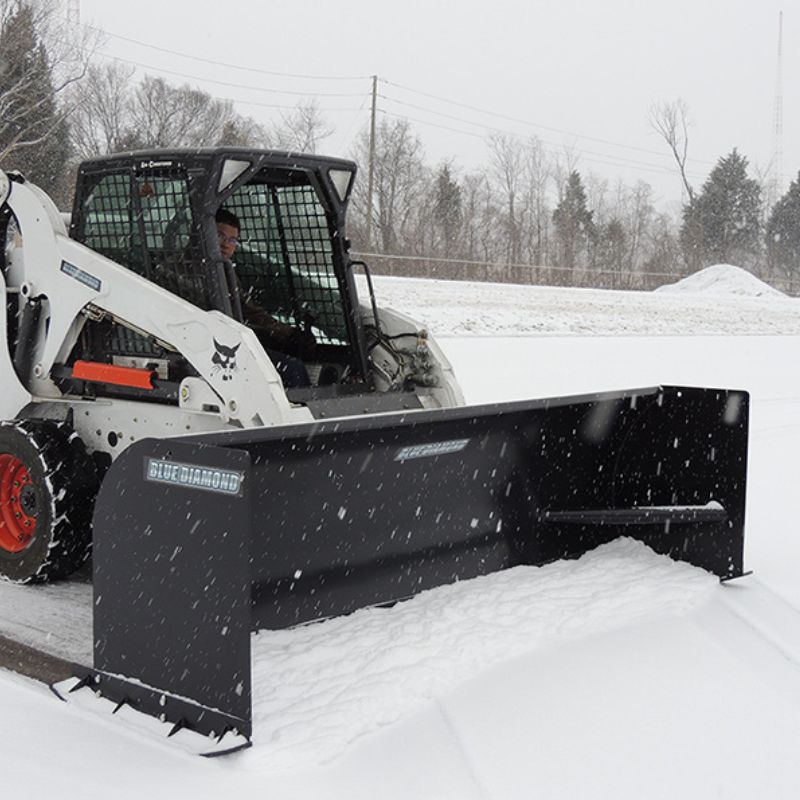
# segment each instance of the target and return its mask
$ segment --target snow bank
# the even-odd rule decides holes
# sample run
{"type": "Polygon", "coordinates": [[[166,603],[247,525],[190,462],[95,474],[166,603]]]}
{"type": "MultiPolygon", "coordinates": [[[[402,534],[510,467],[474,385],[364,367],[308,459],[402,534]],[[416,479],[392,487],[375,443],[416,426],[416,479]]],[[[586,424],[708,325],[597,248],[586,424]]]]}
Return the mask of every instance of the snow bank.
{"type": "Polygon", "coordinates": [[[739,267],[727,264],[717,264],[699,271],[675,283],[662,286],[654,291],[659,292],[684,292],[705,293],[751,297],[764,297],[785,298],[785,294],[765,283],[746,270],[739,267]]]}
{"type": "Polygon", "coordinates": [[[524,653],[621,627],[646,618],[684,613],[709,596],[718,583],[714,575],[659,555],[632,539],[619,539],[572,561],[557,562],[543,567],[522,567],[434,589],[391,608],[372,608],[339,618],[286,631],[262,632],[254,637],[254,748],[245,756],[261,768],[287,770],[328,762],[344,753],[350,743],[401,718],[490,667],[524,653]]]}
{"type": "MultiPolygon", "coordinates": [[[[493,284],[375,276],[374,281],[379,306],[390,307],[409,315],[437,336],[611,336],[800,335],[800,304],[736,267],[722,265],[709,268],[674,285],[652,292],[493,284]],[[706,282],[715,288],[704,288],[706,282]]],[[[368,297],[363,279],[359,279],[359,292],[362,299],[368,297]]]]}

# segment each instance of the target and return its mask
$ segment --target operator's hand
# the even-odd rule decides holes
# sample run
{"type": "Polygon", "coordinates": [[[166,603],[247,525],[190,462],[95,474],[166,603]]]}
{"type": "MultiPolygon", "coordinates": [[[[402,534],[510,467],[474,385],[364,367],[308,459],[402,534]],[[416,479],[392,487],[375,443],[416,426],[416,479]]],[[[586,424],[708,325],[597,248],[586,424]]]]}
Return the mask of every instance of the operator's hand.
{"type": "Polygon", "coordinates": [[[313,360],[316,353],[316,340],[309,326],[301,329],[277,319],[263,309],[249,303],[244,305],[245,319],[250,327],[260,332],[267,337],[275,348],[304,360],[313,360]]]}
{"type": "Polygon", "coordinates": [[[315,360],[317,343],[313,333],[310,329],[300,329],[294,328],[289,343],[293,351],[301,360],[306,361],[315,360]]]}
{"type": "Polygon", "coordinates": [[[297,330],[294,326],[277,319],[262,309],[255,307],[246,307],[245,312],[247,322],[253,327],[261,330],[276,344],[288,344],[292,342],[297,330]]]}
{"type": "Polygon", "coordinates": [[[270,323],[269,330],[272,337],[288,354],[293,355],[303,360],[312,360],[316,351],[316,340],[311,330],[298,328],[294,326],[274,319],[270,323]]]}

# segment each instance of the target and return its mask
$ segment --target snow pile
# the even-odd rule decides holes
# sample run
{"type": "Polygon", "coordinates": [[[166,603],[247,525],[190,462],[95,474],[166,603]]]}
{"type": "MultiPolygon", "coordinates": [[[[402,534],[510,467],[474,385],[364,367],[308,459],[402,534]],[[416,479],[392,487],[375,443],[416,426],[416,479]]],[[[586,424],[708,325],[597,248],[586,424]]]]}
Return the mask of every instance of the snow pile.
{"type": "Polygon", "coordinates": [[[673,284],[668,284],[658,288],[655,292],[687,292],[735,295],[749,297],[759,297],[786,298],[785,294],[763,282],[746,270],[736,266],[725,264],[717,264],[699,271],[673,284]]]}
{"type": "Polygon", "coordinates": [[[267,769],[295,769],[329,761],[344,753],[350,743],[405,716],[491,666],[528,652],[616,628],[647,618],[685,613],[705,599],[718,583],[713,575],[657,554],[635,540],[621,539],[593,550],[576,561],[561,561],[542,567],[522,567],[437,588],[391,608],[366,609],[348,616],[287,631],[263,632],[253,637],[254,748],[245,756],[267,769]]]}

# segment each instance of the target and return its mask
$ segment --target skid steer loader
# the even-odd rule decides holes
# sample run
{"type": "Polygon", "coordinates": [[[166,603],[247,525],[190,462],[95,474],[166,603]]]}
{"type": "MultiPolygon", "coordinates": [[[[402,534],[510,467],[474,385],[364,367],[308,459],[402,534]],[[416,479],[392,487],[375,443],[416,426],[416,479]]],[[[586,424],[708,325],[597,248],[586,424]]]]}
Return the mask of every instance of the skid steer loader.
{"type": "Polygon", "coordinates": [[[743,575],[748,396],[730,389],[663,387],[468,408],[444,353],[411,319],[377,306],[366,266],[350,259],[344,216],[357,169],[341,159],[236,148],[130,153],[83,163],[68,228],[48,196],[17,173],[0,173],[1,330],[7,335],[0,359],[0,576],[27,583],[67,576],[92,554],[94,594],[94,664],[76,666],[76,686],[184,729],[246,743],[251,738],[250,637],[253,630],[291,626],[405,598],[427,588],[511,566],[571,558],[621,534],[639,538],[658,551],[703,567],[725,580],[743,575]],[[236,217],[240,229],[235,264],[222,257],[218,226],[220,209],[236,217]],[[367,271],[368,303],[359,303],[353,271],[360,265],[367,271]],[[289,359],[307,375],[303,386],[291,386],[281,366],[289,359]]]}
{"type": "Polygon", "coordinates": [[[68,574],[86,558],[92,498],[107,467],[126,446],[142,437],[290,424],[326,417],[459,405],[464,401],[448,363],[434,342],[402,315],[358,306],[344,231],[344,214],[356,167],[345,161],[237,150],[209,151],[140,153],[87,162],[80,167],[69,233],[49,197],[18,175],[3,176],[0,228],[4,242],[2,325],[8,339],[0,357],[3,388],[0,419],[16,421],[0,429],[0,480],[9,493],[0,533],[0,573],[18,580],[47,580],[68,574]],[[241,220],[241,240],[235,266],[221,259],[214,215],[223,207],[241,220]],[[266,350],[304,359],[311,386],[287,390],[266,350]],[[298,335],[279,342],[265,325],[245,326],[245,312],[253,308],[298,335]],[[53,485],[42,496],[37,491],[47,480],[53,485]]]}

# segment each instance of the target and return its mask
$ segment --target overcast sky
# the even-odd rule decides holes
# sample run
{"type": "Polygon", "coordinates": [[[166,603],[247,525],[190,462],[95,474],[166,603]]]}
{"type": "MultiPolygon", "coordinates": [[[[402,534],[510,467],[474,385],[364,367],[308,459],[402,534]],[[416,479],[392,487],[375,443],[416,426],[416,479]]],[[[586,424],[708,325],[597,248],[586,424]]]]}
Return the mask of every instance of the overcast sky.
{"type": "Polygon", "coordinates": [[[281,111],[268,105],[290,106],[313,95],[336,129],[321,149],[332,155],[349,155],[353,136],[368,122],[370,75],[378,74],[381,114],[407,116],[424,143],[429,163],[452,157],[465,170],[489,161],[484,139],[489,128],[524,137],[535,134],[554,152],[567,147],[579,154],[578,169],[608,177],[648,181],[664,205],[680,200],[680,182],[664,145],[646,122],[652,103],[685,99],[692,119],[689,155],[692,180],[699,188],[715,160],[736,147],[758,168],[766,171],[775,151],[774,112],[777,81],[778,14],[783,9],[783,188],[800,170],[797,39],[800,34],[800,10],[773,0],[673,0],[658,4],[642,0],[528,0],[459,1],[409,0],[390,4],[367,0],[268,0],[261,2],[206,0],[81,0],[81,23],[99,25],[109,34],[101,50],[106,55],[149,66],[149,71],[176,82],[189,82],[236,103],[239,112],[267,121],[281,111]],[[214,66],[162,50],[242,67],[214,66]]]}

